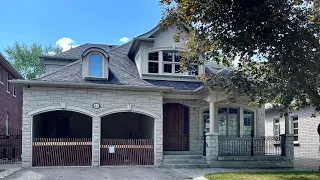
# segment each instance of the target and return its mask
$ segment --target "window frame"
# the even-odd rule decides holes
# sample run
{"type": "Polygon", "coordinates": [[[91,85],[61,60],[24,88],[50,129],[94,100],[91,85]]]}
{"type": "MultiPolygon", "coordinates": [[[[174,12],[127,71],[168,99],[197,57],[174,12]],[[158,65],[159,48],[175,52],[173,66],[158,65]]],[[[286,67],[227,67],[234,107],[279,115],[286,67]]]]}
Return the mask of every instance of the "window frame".
{"type": "Polygon", "coordinates": [[[275,137],[280,137],[281,133],[281,129],[280,118],[274,118],[273,121],[273,133],[275,137]],[[278,126],[278,130],[276,130],[277,128],[278,126]],[[277,121],[279,122],[276,122],[277,121]]]}
{"type": "Polygon", "coordinates": [[[88,57],[88,73],[89,77],[97,77],[99,78],[104,77],[104,58],[100,53],[96,52],[93,52],[89,54],[88,57]],[[90,67],[91,57],[94,55],[96,55],[100,57],[101,59],[101,74],[102,75],[98,76],[91,75],[91,71],[90,67]]]}
{"type": "Polygon", "coordinates": [[[4,68],[2,67],[0,67],[0,84],[2,84],[3,86],[4,82],[4,68]]]}
{"type": "Polygon", "coordinates": [[[295,139],[296,136],[297,138],[298,139],[293,141],[296,143],[300,142],[299,141],[299,119],[297,114],[296,116],[292,116],[291,118],[292,124],[292,133],[295,139]],[[298,125],[297,128],[294,127],[294,124],[297,124],[298,125]],[[298,132],[296,135],[294,131],[295,130],[295,128],[298,132]]]}
{"type": "Polygon", "coordinates": [[[179,62],[175,62],[176,56],[179,52],[183,52],[184,50],[180,48],[176,49],[168,48],[151,48],[153,49],[148,49],[144,51],[145,53],[147,64],[142,66],[146,67],[142,69],[146,70],[144,71],[146,74],[147,75],[171,75],[183,77],[195,77],[197,76],[204,71],[204,67],[201,66],[196,63],[190,63],[190,66],[195,66],[197,67],[197,71],[195,74],[191,74],[191,71],[188,70],[187,72],[176,72],[175,67],[176,65],[180,65],[180,60],[179,62]],[[158,64],[158,71],[157,73],[153,73],[149,71],[149,62],[156,63],[158,64]],[[172,61],[164,61],[164,52],[172,52],[172,61]],[[155,53],[157,52],[158,54],[158,61],[150,60],[149,59],[149,54],[151,53],[155,53]],[[171,73],[167,72],[164,71],[165,67],[164,69],[165,64],[171,64],[171,73]]]}
{"type": "Polygon", "coordinates": [[[148,52],[147,55],[147,72],[151,74],[159,74],[160,70],[159,67],[160,61],[159,63],[160,56],[160,52],[158,51],[150,51],[152,52],[148,52]],[[156,63],[158,64],[158,68],[156,73],[152,72],[149,71],[150,66],[149,63],[156,63]],[[150,60],[149,57],[150,54],[154,54],[157,53],[158,55],[158,60],[150,60]]]}
{"type": "Polygon", "coordinates": [[[243,135],[246,136],[251,136],[251,134],[254,130],[254,129],[255,123],[254,125],[255,112],[251,110],[247,109],[243,109],[243,135]],[[244,130],[245,124],[245,118],[251,118],[250,124],[251,128],[250,134],[245,134],[246,131],[244,130]],[[244,113],[247,112],[246,111],[251,113],[249,114],[244,113]]]}
{"type": "Polygon", "coordinates": [[[7,93],[11,94],[10,93],[10,82],[9,84],[10,77],[10,73],[7,73],[7,84],[6,82],[7,88],[6,86],[7,93]]]}
{"type": "Polygon", "coordinates": [[[218,118],[218,131],[219,135],[224,136],[240,136],[240,108],[238,107],[218,107],[218,114],[217,112],[218,118]],[[229,116],[233,113],[230,113],[230,109],[237,109],[236,120],[237,124],[236,131],[236,135],[230,135],[229,128],[229,116]],[[223,134],[220,134],[220,126],[219,122],[220,120],[219,116],[221,115],[225,115],[226,119],[226,127],[225,132],[227,133],[223,134]],[[227,113],[219,113],[219,109],[227,109],[227,113]]]}

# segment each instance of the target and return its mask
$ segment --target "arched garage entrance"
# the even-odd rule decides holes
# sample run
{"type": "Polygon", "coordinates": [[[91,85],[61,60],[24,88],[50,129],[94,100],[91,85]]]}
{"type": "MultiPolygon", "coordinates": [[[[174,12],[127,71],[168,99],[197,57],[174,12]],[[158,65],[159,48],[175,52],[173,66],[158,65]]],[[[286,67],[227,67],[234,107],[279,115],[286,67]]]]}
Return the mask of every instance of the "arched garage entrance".
{"type": "Polygon", "coordinates": [[[142,114],[130,112],[122,112],[108,115],[101,118],[101,139],[100,162],[100,166],[117,165],[154,165],[154,159],[154,118],[142,114]]]}
{"type": "Polygon", "coordinates": [[[33,116],[32,137],[33,140],[32,145],[32,162],[33,166],[91,166],[92,160],[92,117],[80,113],[69,111],[52,111],[43,113],[33,116]]]}

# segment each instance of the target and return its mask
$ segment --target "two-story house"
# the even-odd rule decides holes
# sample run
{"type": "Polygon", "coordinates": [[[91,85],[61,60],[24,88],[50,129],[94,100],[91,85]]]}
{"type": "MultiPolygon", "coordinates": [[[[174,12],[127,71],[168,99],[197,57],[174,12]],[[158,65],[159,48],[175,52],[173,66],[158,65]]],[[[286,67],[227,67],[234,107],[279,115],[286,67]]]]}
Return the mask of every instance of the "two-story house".
{"type": "Polygon", "coordinates": [[[16,158],[16,159],[20,158],[21,148],[21,141],[20,143],[21,138],[17,140],[11,140],[16,138],[16,134],[21,136],[22,118],[22,92],[15,88],[15,86],[9,82],[9,80],[16,79],[24,79],[11,65],[0,52],[0,164],[3,159],[9,159],[16,158]]]}
{"type": "Polygon", "coordinates": [[[98,44],[85,44],[57,55],[40,57],[46,70],[46,75],[40,78],[32,80],[15,80],[11,82],[23,90],[23,144],[22,163],[23,167],[38,166],[95,166],[118,165],[148,165],[178,167],[292,167],[291,157],[281,156],[280,151],[276,151],[277,146],[272,146],[273,152],[265,149],[265,139],[258,139],[264,143],[259,146],[250,146],[251,139],[245,143],[241,137],[264,136],[264,109],[247,105],[247,98],[241,98],[235,103],[228,103],[228,95],[208,89],[196,76],[201,73],[218,73],[225,68],[212,63],[202,65],[190,64],[191,70],[187,72],[180,72],[180,59],[179,52],[184,50],[182,43],[175,43],[173,39],[176,29],[170,28],[166,30],[156,27],[150,31],[137,37],[132,41],[119,46],[98,44]],[[260,157],[266,157],[268,152],[275,156],[264,159],[260,157]],[[250,151],[259,156],[251,156],[250,151]]]}

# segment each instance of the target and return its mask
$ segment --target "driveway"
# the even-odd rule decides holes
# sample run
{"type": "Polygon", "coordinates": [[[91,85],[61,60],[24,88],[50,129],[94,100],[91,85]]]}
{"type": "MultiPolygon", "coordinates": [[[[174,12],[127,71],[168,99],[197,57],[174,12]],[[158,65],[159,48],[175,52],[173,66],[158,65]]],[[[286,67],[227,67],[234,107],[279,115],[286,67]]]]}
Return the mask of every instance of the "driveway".
{"type": "Polygon", "coordinates": [[[176,171],[164,168],[144,167],[98,167],[94,168],[76,167],[63,167],[59,168],[40,168],[22,169],[8,177],[4,180],[91,180],[89,179],[96,180],[172,180],[184,180],[189,178],[181,174],[176,171]]]}

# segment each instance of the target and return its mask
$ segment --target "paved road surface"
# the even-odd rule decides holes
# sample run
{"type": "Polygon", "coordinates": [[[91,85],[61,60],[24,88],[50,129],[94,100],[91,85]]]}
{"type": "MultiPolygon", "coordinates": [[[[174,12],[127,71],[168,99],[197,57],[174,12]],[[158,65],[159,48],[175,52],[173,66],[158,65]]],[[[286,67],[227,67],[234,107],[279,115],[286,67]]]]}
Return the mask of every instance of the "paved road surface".
{"type": "Polygon", "coordinates": [[[99,167],[94,168],[76,167],[59,167],[55,168],[37,168],[23,169],[7,177],[5,180],[91,180],[89,179],[96,180],[184,180],[189,178],[181,174],[176,171],[164,168],[144,167],[99,167]]]}

